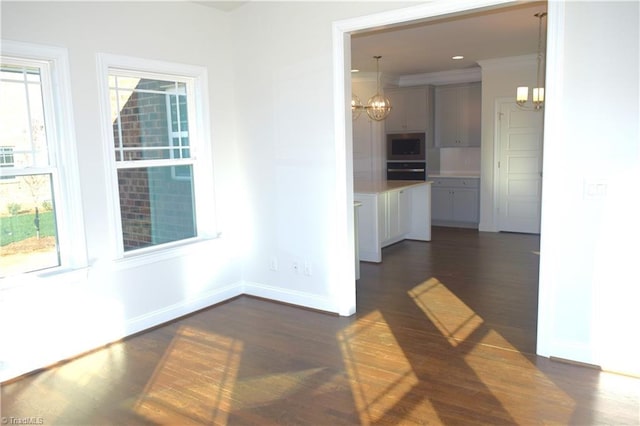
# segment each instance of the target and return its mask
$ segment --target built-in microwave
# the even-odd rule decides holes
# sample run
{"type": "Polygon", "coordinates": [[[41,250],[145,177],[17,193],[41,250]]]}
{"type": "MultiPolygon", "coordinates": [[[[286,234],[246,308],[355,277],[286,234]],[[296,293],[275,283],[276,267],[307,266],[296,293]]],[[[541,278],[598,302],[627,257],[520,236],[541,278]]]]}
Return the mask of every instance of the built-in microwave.
{"type": "Polygon", "coordinates": [[[387,161],[426,161],[425,133],[406,133],[404,134],[387,134],[387,161]]]}

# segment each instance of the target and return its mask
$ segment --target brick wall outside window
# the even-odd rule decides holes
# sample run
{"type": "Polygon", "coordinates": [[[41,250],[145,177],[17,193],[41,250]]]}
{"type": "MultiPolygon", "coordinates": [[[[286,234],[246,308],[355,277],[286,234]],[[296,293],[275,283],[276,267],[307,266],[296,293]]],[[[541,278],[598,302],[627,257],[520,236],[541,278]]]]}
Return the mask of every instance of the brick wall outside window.
{"type": "MultiPolygon", "coordinates": [[[[192,183],[190,179],[185,180],[172,178],[172,165],[162,167],[124,168],[118,170],[118,183],[123,239],[125,251],[193,236],[194,230],[192,183]]],[[[164,95],[156,93],[146,93],[135,91],[120,110],[123,144],[125,148],[157,147],[162,149],[126,151],[124,160],[165,159],[170,158],[170,151],[164,148],[170,147],[166,99],[164,95]]],[[[147,89],[162,91],[161,81],[141,79],[136,89],[147,89]]],[[[116,120],[113,127],[117,161],[120,154],[118,150],[120,137],[116,120]]]]}

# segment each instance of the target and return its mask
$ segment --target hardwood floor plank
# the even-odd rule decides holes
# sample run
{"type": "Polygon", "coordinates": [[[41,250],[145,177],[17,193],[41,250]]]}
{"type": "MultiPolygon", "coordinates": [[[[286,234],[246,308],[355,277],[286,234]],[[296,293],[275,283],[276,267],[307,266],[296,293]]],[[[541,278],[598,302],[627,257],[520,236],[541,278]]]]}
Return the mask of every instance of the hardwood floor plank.
{"type": "Polygon", "coordinates": [[[510,424],[640,425],[640,380],[535,356],[539,237],[531,235],[482,233],[472,230],[433,228],[433,242],[406,241],[384,249],[383,264],[363,263],[357,287],[358,314],[346,318],[249,297],[240,297],[2,386],[1,415],[7,418],[42,417],[46,425],[96,425],[210,424],[223,425],[299,425],[510,424]]]}

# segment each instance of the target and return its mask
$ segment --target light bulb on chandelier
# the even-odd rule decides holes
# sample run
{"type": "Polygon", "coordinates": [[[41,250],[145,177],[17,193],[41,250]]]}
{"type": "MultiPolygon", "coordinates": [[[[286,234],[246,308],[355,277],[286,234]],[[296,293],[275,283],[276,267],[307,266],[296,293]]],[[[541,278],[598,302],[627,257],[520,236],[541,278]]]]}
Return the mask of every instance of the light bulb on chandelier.
{"type": "MultiPolygon", "coordinates": [[[[544,104],[544,86],[543,88],[544,80],[542,64],[544,56],[543,52],[542,19],[548,14],[545,12],[540,12],[533,15],[539,19],[538,38],[537,70],[536,77],[536,86],[532,90],[532,104],[534,110],[540,110],[544,104]]],[[[517,88],[516,97],[516,102],[519,107],[525,109],[528,100],[529,90],[528,86],[521,86],[517,88]]]]}
{"type": "Polygon", "coordinates": [[[359,98],[354,94],[352,94],[351,106],[352,112],[352,118],[353,120],[357,120],[361,114],[363,108],[364,108],[359,98]]]}

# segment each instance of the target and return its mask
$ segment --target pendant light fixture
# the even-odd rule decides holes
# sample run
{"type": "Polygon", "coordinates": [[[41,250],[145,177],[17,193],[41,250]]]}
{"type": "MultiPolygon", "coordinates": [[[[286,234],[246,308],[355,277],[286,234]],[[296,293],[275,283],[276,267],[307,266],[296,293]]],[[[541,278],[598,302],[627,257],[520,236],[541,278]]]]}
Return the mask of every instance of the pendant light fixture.
{"type": "MultiPolygon", "coordinates": [[[[544,79],[542,66],[543,54],[543,47],[542,20],[548,14],[545,12],[540,12],[534,15],[539,20],[537,64],[536,83],[536,87],[533,88],[532,93],[532,109],[539,110],[543,107],[544,101],[544,79]]],[[[526,86],[517,87],[516,102],[518,106],[524,109],[527,108],[526,104],[528,100],[529,88],[526,86]]]]}
{"type": "Polygon", "coordinates": [[[391,104],[388,98],[381,94],[380,76],[379,69],[379,61],[382,56],[373,56],[376,61],[377,91],[368,101],[366,106],[363,106],[359,98],[354,94],[352,94],[351,106],[352,110],[352,119],[355,120],[360,116],[362,109],[366,110],[367,114],[372,120],[381,121],[385,119],[389,114],[391,110],[391,104]]]}
{"type": "Polygon", "coordinates": [[[371,97],[368,101],[366,108],[367,115],[373,120],[378,121],[384,120],[389,114],[391,110],[391,105],[389,99],[384,96],[381,92],[380,82],[379,63],[381,56],[373,56],[376,61],[377,89],[376,94],[371,97]]]}

